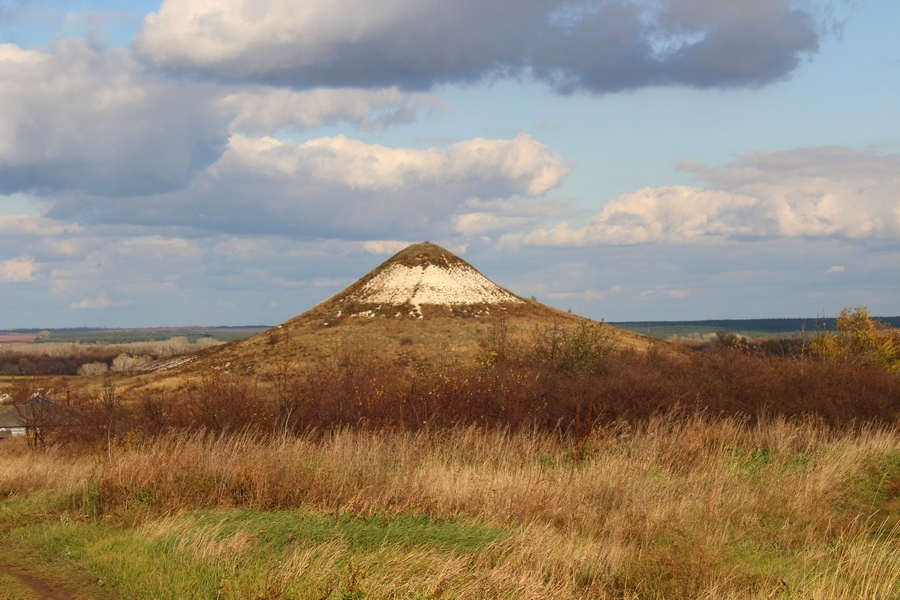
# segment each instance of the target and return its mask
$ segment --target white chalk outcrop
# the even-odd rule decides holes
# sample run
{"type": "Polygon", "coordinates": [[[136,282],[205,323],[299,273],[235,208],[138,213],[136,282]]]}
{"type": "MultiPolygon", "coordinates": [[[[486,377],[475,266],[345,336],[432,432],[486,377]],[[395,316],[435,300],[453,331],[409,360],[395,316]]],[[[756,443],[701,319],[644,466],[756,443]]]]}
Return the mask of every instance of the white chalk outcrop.
{"type": "Polygon", "coordinates": [[[368,281],[355,293],[350,297],[355,301],[370,304],[409,305],[418,306],[423,304],[446,305],[521,303],[520,299],[495,284],[471,267],[463,263],[446,266],[430,264],[409,266],[397,263],[388,265],[368,281]]]}
{"type": "Polygon", "coordinates": [[[339,294],[317,307],[323,318],[328,317],[328,321],[346,317],[364,318],[385,317],[402,317],[425,318],[424,310],[430,314],[450,314],[461,317],[489,315],[493,309],[507,310],[515,305],[526,305],[525,301],[492,282],[468,263],[452,253],[436,245],[427,242],[410,246],[398,253],[339,294]]]}

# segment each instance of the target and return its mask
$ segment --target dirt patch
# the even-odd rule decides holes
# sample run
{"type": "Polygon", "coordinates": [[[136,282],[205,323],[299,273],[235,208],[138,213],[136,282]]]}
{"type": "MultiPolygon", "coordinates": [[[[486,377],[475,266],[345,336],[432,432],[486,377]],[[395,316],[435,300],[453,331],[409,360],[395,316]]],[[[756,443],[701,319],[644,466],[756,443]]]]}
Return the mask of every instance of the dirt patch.
{"type": "Polygon", "coordinates": [[[0,564],[0,571],[14,578],[28,588],[37,600],[75,600],[76,596],[66,590],[26,573],[8,566],[0,564]]]}

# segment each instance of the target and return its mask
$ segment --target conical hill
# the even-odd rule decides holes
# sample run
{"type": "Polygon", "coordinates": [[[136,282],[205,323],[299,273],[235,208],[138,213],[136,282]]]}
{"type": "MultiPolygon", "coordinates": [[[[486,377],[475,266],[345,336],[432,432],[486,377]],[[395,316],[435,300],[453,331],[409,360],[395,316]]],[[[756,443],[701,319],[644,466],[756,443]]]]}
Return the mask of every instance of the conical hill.
{"type": "MultiPolygon", "coordinates": [[[[301,364],[350,350],[367,352],[405,365],[471,360],[481,352],[486,338],[494,334],[499,326],[514,340],[522,341],[553,328],[574,328],[597,323],[516,295],[492,282],[471,265],[451,252],[430,242],[407,247],[339,293],[302,314],[259,335],[215,349],[178,372],[187,376],[214,363],[230,370],[249,374],[263,372],[286,361],[301,364]]],[[[614,338],[618,347],[643,350],[658,341],[604,324],[605,333],[614,338]]]]}
{"type": "Polygon", "coordinates": [[[340,293],[314,308],[310,313],[334,319],[345,317],[368,318],[381,317],[423,319],[429,317],[456,315],[462,317],[485,316],[490,314],[492,307],[495,311],[504,311],[526,304],[523,300],[489,280],[471,265],[454,254],[434,244],[424,243],[409,246],[386,261],[340,293]]]}

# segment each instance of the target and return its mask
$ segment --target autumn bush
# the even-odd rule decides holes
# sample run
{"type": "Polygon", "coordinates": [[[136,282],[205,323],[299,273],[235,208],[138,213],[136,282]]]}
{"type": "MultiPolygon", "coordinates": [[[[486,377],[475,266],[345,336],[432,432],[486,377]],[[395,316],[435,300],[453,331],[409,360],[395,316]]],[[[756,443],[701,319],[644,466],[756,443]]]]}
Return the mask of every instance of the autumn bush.
{"type": "Polygon", "coordinates": [[[845,308],[836,319],[836,331],[823,331],[811,342],[811,352],[814,357],[827,362],[855,365],[873,365],[882,367],[892,371],[900,371],[900,330],[895,330],[889,325],[872,318],[868,309],[858,305],[855,309],[845,308]]]}

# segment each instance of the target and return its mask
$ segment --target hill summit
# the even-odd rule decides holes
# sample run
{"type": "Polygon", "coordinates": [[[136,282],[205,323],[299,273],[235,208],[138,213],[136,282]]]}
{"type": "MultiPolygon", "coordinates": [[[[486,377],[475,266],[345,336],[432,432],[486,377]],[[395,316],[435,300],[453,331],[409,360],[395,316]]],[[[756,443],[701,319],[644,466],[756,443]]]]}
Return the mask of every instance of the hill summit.
{"type": "Polygon", "coordinates": [[[386,261],[340,293],[318,307],[334,317],[373,317],[378,316],[423,318],[440,314],[453,314],[457,316],[478,316],[490,314],[491,309],[504,310],[516,305],[524,305],[525,301],[494,283],[461,258],[439,246],[427,242],[409,246],[386,261]]]}

